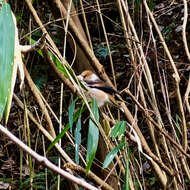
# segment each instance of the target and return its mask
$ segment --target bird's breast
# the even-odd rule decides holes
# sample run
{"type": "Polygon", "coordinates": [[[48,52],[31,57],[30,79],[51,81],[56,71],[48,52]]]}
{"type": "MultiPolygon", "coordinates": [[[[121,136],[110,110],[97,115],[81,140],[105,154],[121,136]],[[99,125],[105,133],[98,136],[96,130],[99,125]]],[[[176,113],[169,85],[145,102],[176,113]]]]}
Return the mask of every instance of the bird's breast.
{"type": "Polygon", "coordinates": [[[99,107],[103,106],[105,103],[109,102],[109,97],[106,93],[101,90],[94,88],[88,88],[88,91],[91,97],[96,99],[97,103],[99,107]]]}

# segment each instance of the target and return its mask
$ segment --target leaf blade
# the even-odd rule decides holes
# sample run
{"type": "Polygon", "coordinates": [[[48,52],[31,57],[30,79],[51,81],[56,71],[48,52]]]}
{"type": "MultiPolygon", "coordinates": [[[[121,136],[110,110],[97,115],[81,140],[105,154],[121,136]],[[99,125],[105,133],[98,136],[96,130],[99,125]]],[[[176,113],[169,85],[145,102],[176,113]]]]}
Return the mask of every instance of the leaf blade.
{"type": "Polygon", "coordinates": [[[126,144],[123,142],[121,143],[116,147],[107,155],[105,160],[103,164],[103,169],[107,168],[114,158],[119,150],[122,148],[124,148],[122,147],[126,144]]]}
{"type": "Polygon", "coordinates": [[[75,161],[78,166],[79,164],[79,150],[81,143],[81,132],[80,134],[81,128],[81,117],[79,117],[79,118],[76,125],[75,132],[75,161]]]}
{"type": "MultiPolygon", "coordinates": [[[[87,154],[86,158],[87,162],[86,173],[87,174],[91,167],[93,160],[94,160],[98,145],[99,139],[99,130],[95,123],[91,118],[89,121],[89,122],[88,140],[87,141],[87,154]]],[[[96,121],[99,122],[99,113],[97,103],[95,99],[93,99],[92,102],[92,112],[96,121]]]]}
{"type": "Polygon", "coordinates": [[[69,118],[70,130],[72,133],[73,120],[73,116],[75,108],[75,104],[78,99],[77,97],[69,106],[68,110],[69,112],[69,118]]]}
{"type": "Polygon", "coordinates": [[[13,69],[14,60],[14,56],[15,36],[15,28],[11,12],[10,4],[2,2],[2,6],[0,12],[0,29],[1,27],[0,34],[0,42],[1,40],[0,47],[0,73],[1,71],[0,80],[0,119],[1,121],[3,115],[5,114],[9,114],[9,112],[7,112],[7,103],[10,98],[11,86],[11,81],[13,69]]]}

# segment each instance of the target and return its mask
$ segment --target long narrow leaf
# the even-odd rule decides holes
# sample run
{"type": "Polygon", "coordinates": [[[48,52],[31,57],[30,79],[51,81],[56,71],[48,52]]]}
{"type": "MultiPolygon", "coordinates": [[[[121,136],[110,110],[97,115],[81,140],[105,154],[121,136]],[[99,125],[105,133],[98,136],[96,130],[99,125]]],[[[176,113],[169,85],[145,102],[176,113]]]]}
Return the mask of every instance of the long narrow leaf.
{"type": "Polygon", "coordinates": [[[111,137],[116,138],[116,137],[120,138],[121,135],[124,134],[126,127],[126,122],[124,121],[121,121],[117,122],[111,132],[111,137]]]}
{"type": "Polygon", "coordinates": [[[76,164],[79,164],[79,150],[81,143],[81,132],[80,134],[81,128],[81,117],[79,117],[79,118],[76,125],[75,134],[75,160],[76,164]]]}
{"type": "Polygon", "coordinates": [[[7,123],[11,107],[12,99],[15,85],[16,81],[17,74],[17,70],[19,70],[20,84],[20,89],[22,89],[24,81],[24,71],[22,58],[20,46],[18,32],[18,30],[15,16],[12,12],[12,18],[14,25],[15,31],[14,38],[15,36],[14,47],[14,58],[13,69],[11,79],[11,88],[10,92],[8,96],[8,99],[5,112],[5,122],[7,123]]]}
{"type": "MultiPolygon", "coordinates": [[[[87,163],[86,172],[87,174],[90,169],[96,153],[99,139],[99,130],[94,121],[93,122],[91,118],[89,121],[88,142],[87,140],[87,158],[86,156],[87,163]]],[[[92,104],[92,112],[94,116],[96,121],[99,122],[99,113],[97,103],[95,99],[93,99],[92,104]]]]}
{"type": "Polygon", "coordinates": [[[127,145],[127,150],[128,158],[126,160],[126,166],[125,171],[124,184],[122,190],[129,190],[130,189],[129,186],[129,177],[130,171],[129,164],[130,164],[129,160],[130,150],[129,152],[129,148],[127,145]]]}
{"type": "Polygon", "coordinates": [[[47,153],[48,152],[53,148],[56,143],[58,143],[59,140],[63,137],[65,133],[69,130],[70,126],[68,123],[61,132],[61,134],[60,132],[58,136],[57,134],[57,136],[54,140],[49,146],[47,149],[47,153]]]}
{"type": "Polygon", "coordinates": [[[54,54],[49,51],[49,54],[54,63],[60,72],[67,78],[69,78],[69,77],[66,70],[62,64],[57,58],[54,54]]]}
{"type": "Polygon", "coordinates": [[[116,147],[107,155],[103,165],[103,169],[108,167],[109,165],[117,154],[120,149],[124,147],[123,146],[126,144],[124,142],[120,144],[116,147]]]}
{"type": "MultiPolygon", "coordinates": [[[[15,34],[15,28],[11,12],[11,9],[8,3],[6,3],[2,2],[0,12],[0,74],[0,121],[2,118],[3,114],[5,114],[5,111],[9,97],[11,90],[11,81],[13,69],[14,59],[14,54],[15,34]]],[[[8,111],[7,114],[9,113],[8,111]]]]}
{"type": "MultiPolygon", "coordinates": [[[[54,146],[65,134],[69,129],[70,128],[70,124],[68,123],[62,131],[54,140],[49,146],[47,150],[48,153],[54,146]]],[[[73,121],[74,122],[79,118],[84,111],[85,109],[84,104],[82,104],[81,108],[74,114],[73,121]]]]}
{"type": "Polygon", "coordinates": [[[76,98],[71,104],[68,109],[69,113],[69,118],[70,130],[72,133],[73,120],[73,116],[75,108],[75,104],[78,98],[76,98]]]}

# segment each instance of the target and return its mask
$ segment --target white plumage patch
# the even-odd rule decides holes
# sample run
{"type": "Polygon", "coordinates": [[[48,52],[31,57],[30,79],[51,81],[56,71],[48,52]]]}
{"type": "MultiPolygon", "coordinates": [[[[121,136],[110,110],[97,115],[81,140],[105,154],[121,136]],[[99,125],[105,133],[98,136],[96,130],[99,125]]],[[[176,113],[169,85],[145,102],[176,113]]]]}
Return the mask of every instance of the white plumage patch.
{"type": "Polygon", "coordinates": [[[86,80],[93,81],[99,80],[99,77],[95,74],[94,73],[86,80]]]}

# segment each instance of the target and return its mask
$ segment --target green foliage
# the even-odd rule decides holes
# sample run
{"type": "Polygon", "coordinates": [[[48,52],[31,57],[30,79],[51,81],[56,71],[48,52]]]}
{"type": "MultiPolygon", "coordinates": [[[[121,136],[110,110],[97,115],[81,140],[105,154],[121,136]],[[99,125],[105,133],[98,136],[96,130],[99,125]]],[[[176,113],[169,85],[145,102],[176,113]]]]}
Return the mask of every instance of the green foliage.
{"type": "MultiPolygon", "coordinates": [[[[54,140],[49,146],[47,150],[48,153],[54,146],[64,135],[69,129],[70,128],[70,124],[68,123],[64,128],[62,131],[54,140]]],[[[81,107],[78,111],[74,113],[73,120],[72,124],[73,123],[81,116],[81,115],[84,111],[85,110],[84,103],[83,103],[81,107]]]]}
{"type": "Polygon", "coordinates": [[[123,148],[125,144],[123,141],[122,143],[121,143],[116,147],[107,155],[105,160],[103,164],[103,169],[107,168],[117,154],[119,150],[123,148]]]}
{"type": "Polygon", "coordinates": [[[172,30],[175,26],[175,22],[174,24],[173,22],[167,26],[162,30],[162,34],[165,36],[169,36],[168,35],[172,30]]]}
{"type": "Polygon", "coordinates": [[[69,75],[68,75],[66,70],[62,63],[60,62],[54,54],[49,51],[49,54],[54,63],[60,72],[67,78],[69,78],[69,75]]]}
{"type": "MultiPolygon", "coordinates": [[[[88,138],[87,145],[87,154],[86,158],[87,162],[86,172],[87,174],[90,169],[93,161],[94,160],[97,149],[99,138],[99,130],[94,121],[90,117],[89,124],[88,138]]],[[[95,121],[98,122],[99,122],[99,112],[97,104],[96,99],[92,99],[92,112],[94,116],[95,121]]]]}
{"type": "Polygon", "coordinates": [[[151,186],[155,184],[156,180],[156,177],[151,177],[150,180],[150,184],[151,186]]]}
{"type": "Polygon", "coordinates": [[[73,120],[73,116],[75,109],[75,104],[77,100],[77,97],[71,104],[68,109],[69,113],[69,120],[70,130],[72,133],[73,120]]]}
{"type": "Polygon", "coordinates": [[[13,181],[13,179],[11,178],[0,178],[0,182],[8,183],[14,185],[18,182],[17,181],[13,181]]]}
{"type": "Polygon", "coordinates": [[[67,78],[68,78],[72,79],[69,77],[73,77],[71,78],[76,82],[77,80],[75,74],[73,70],[68,64],[64,64],[60,62],[60,61],[54,54],[49,51],[49,54],[54,63],[59,71],[67,78]]]}
{"type": "Polygon", "coordinates": [[[122,135],[123,135],[126,129],[126,122],[124,121],[120,121],[116,123],[113,128],[111,132],[111,137],[116,138],[116,137],[120,138],[121,136],[122,135]]]}
{"type": "MultiPolygon", "coordinates": [[[[42,189],[46,189],[46,176],[45,172],[41,172],[37,174],[36,174],[33,179],[32,186],[30,183],[30,178],[26,178],[21,184],[20,182],[19,189],[26,190],[32,187],[32,188],[39,189],[39,190],[42,189]]],[[[57,178],[57,176],[53,174],[55,173],[53,172],[52,171],[48,169],[47,171],[47,175],[49,178],[48,184],[54,184],[52,185],[47,189],[51,190],[55,189],[57,178]]],[[[65,180],[62,177],[61,181],[65,180]]]]}
{"type": "Polygon", "coordinates": [[[153,0],[150,0],[149,3],[149,7],[151,11],[153,11],[153,7],[154,5],[153,0]]]}
{"type": "Polygon", "coordinates": [[[11,84],[12,76],[14,61],[14,55],[15,35],[15,28],[13,20],[11,13],[11,9],[9,4],[7,3],[2,3],[2,6],[0,12],[0,63],[0,112],[0,119],[1,121],[3,114],[5,114],[6,118],[9,113],[9,108],[7,107],[11,94],[11,84]]]}
{"type": "MultiPolygon", "coordinates": [[[[126,158],[126,164],[125,173],[124,184],[122,190],[129,190],[130,189],[129,182],[129,176],[130,172],[129,174],[130,170],[129,165],[130,161],[129,163],[129,158],[126,158]]],[[[129,147],[127,153],[128,151],[128,155],[130,155],[130,152],[129,147]]]]}
{"type": "Polygon", "coordinates": [[[95,51],[95,54],[96,56],[101,58],[102,56],[103,60],[104,58],[105,60],[108,55],[108,48],[106,47],[101,46],[97,46],[94,51],[95,51]]]}
{"type": "Polygon", "coordinates": [[[181,130],[181,119],[179,115],[177,114],[176,113],[176,118],[175,125],[174,125],[176,130],[175,130],[178,137],[179,139],[181,134],[182,133],[181,130]]]}
{"type": "Polygon", "coordinates": [[[79,148],[81,144],[81,132],[80,134],[81,128],[81,117],[79,117],[79,118],[76,125],[75,134],[75,160],[76,164],[79,164],[79,148]]]}
{"type": "Polygon", "coordinates": [[[35,84],[39,90],[41,90],[46,82],[47,80],[47,78],[43,77],[39,77],[35,80],[35,84]]]}

